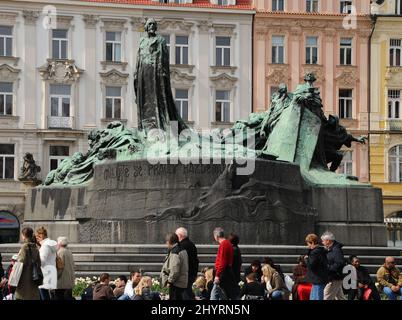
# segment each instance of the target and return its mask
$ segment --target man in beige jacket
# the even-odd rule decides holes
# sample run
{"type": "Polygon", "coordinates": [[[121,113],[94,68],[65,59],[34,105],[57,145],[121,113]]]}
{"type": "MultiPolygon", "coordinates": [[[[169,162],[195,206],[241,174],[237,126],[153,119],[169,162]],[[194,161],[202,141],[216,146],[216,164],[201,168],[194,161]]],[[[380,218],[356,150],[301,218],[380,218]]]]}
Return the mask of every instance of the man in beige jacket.
{"type": "Polygon", "coordinates": [[[68,242],[67,237],[59,237],[57,240],[58,246],[58,250],[57,254],[61,261],[62,268],[58,270],[58,275],[57,288],[55,291],[55,296],[57,300],[72,300],[72,290],[75,284],[75,266],[73,256],[71,251],[67,248],[68,242]]]}

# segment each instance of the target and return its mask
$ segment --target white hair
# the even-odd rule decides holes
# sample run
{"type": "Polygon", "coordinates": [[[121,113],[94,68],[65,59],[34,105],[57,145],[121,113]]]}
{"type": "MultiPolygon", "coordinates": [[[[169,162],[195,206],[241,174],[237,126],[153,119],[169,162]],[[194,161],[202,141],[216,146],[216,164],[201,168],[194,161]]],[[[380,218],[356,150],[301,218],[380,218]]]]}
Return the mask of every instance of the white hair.
{"type": "Polygon", "coordinates": [[[183,237],[183,238],[187,238],[188,237],[188,233],[187,229],[183,227],[179,227],[176,231],[175,233],[179,236],[179,235],[183,237]]]}
{"type": "Polygon", "coordinates": [[[57,239],[57,243],[61,246],[66,247],[68,245],[68,241],[67,237],[61,236],[63,237],[58,237],[57,239]]]}
{"type": "Polygon", "coordinates": [[[333,233],[329,231],[326,231],[326,233],[325,231],[321,237],[322,240],[327,240],[334,241],[335,239],[335,237],[333,233]]]}
{"type": "Polygon", "coordinates": [[[224,236],[224,232],[223,228],[219,227],[218,227],[214,229],[213,233],[214,237],[221,238],[225,237],[224,236]]]}

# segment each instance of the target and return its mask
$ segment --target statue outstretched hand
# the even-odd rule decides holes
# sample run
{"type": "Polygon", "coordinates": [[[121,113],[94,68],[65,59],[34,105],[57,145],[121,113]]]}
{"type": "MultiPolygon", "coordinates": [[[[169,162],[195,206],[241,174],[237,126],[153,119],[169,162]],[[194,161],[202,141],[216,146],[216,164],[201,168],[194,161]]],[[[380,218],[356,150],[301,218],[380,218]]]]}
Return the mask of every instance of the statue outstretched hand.
{"type": "Polygon", "coordinates": [[[362,137],[356,138],[356,142],[357,142],[361,144],[366,144],[366,141],[368,141],[368,137],[364,136],[360,136],[362,137]]]}

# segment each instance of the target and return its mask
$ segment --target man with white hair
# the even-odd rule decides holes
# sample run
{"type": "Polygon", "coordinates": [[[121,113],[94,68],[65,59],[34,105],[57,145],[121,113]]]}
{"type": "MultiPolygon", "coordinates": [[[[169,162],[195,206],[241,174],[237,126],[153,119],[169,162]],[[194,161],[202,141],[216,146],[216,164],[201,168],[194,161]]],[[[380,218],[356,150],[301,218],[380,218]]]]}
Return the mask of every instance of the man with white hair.
{"type": "Polygon", "coordinates": [[[58,277],[57,288],[55,291],[55,296],[56,300],[72,300],[72,290],[74,286],[75,282],[75,266],[73,256],[71,251],[67,248],[68,244],[68,241],[66,237],[60,237],[57,239],[58,247],[57,255],[59,260],[57,269],[58,277]]]}
{"type": "Polygon", "coordinates": [[[322,243],[325,247],[327,251],[328,271],[328,278],[329,282],[324,289],[324,300],[346,300],[343,291],[343,269],[346,263],[342,249],[343,245],[335,240],[334,234],[328,231],[321,236],[322,243]]]}
{"type": "Polygon", "coordinates": [[[189,268],[188,273],[188,284],[186,289],[183,294],[184,300],[194,300],[195,298],[192,288],[193,284],[197,278],[199,265],[198,254],[197,249],[194,243],[189,239],[188,235],[188,231],[184,227],[180,227],[175,232],[179,239],[179,243],[180,247],[187,251],[189,268]]]}

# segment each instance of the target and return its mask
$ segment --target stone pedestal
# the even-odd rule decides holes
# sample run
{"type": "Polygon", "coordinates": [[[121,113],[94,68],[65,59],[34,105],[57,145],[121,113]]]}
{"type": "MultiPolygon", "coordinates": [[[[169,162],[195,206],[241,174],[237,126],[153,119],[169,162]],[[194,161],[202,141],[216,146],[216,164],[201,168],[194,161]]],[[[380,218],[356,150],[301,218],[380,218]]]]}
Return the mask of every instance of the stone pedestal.
{"type": "Polygon", "coordinates": [[[195,243],[213,243],[212,232],[215,227],[221,226],[228,232],[238,233],[243,244],[276,244],[301,245],[309,232],[323,233],[326,229],[333,231],[341,242],[351,245],[386,246],[386,235],[382,209],[381,190],[364,185],[332,188],[311,186],[304,181],[298,165],[278,161],[256,160],[254,172],[247,176],[237,175],[236,165],[214,164],[164,164],[152,165],[144,160],[105,163],[96,166],[93,181],[85,187],[40,187],[32,189],[28,192],[25,211],[25,223],[31,225],[44,225],[49,227],[52,238],[66,234],[72,242],[91,243],[163,243],[165,234],[181,226],[187,227],[195,243]]]}

